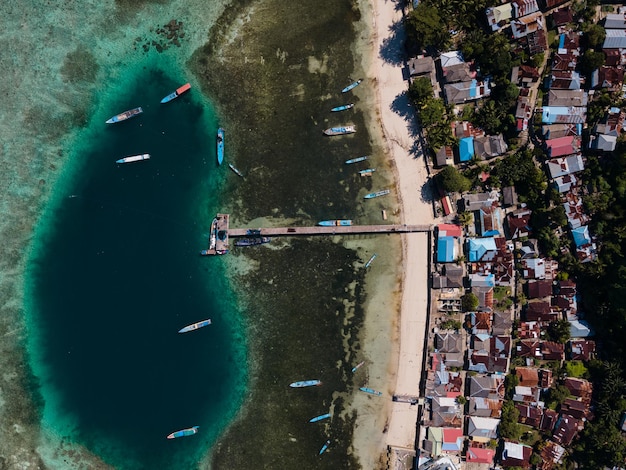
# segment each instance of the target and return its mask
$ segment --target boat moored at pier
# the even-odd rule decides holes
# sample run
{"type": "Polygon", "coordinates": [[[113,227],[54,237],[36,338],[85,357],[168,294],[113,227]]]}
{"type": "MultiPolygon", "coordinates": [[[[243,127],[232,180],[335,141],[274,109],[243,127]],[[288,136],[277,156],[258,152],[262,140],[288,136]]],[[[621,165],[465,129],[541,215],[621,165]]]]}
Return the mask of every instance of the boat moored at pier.
{"type": "Polygon", "coordinates": [[[136,108],[132,109],[116,115],[107,120],[106,123],[109,124],[125,121],[126,120],[136,116],[142,113],[144,111],[140,106],[136,108]]]}
{"type": "Polygon", "coordinates": [[[327,220],[318,222],[317,226],[351,226],[352,224],[352,220],[346,219],[339,219],[335,220],[327,220]]]}

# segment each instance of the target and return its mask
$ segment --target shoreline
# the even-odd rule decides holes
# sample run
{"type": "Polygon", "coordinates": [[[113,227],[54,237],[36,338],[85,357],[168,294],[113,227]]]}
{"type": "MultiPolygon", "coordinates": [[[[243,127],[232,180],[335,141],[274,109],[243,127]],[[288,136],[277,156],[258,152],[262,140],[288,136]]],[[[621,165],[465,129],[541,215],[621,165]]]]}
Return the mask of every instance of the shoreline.
{"type": "MultiPolygon", "coordinates": [[[[393,26],[403,20],[403,12],[396,2],[389,0],[369,0],[362,10],[367,12],[362,19],[364,32],[359,45],[366,52],[363,58],[366,75],[373,82],[375,91],[375,112],[371,118],[370,127],[380,142],[390,161],[398,193],[401,223],[412,224],[434,223],[432,204],[423,199],[422,192],[429,178],[421,153],[415,148],[417,124],[405,93],[408,87],[403,77],[404,51],[404,30],[393,26]]],[[[402,248],[396,307],[390,320],[394,325],[391,339],[393,344],[387,371],[388,385],[391,394],[418,396],[421,376],[424,339],[428,309],[428,295],[429,237],[425,234],[401,235],[402,248]],[[404,289],[404,286],[424,286],[424,289],[404,289]]],[[[417,406],[389,400],[373,417],[368,415],[357,419],[353,443],[355,452],[364,468],[374,468],[383,458],[388,448],[414,449],[416,440],[417,406]]],[[[368,350],[367,328],[365,328],[364,349],[368,350]]],[[[376,344],[369,344],[373,350],[376,344]]]]}

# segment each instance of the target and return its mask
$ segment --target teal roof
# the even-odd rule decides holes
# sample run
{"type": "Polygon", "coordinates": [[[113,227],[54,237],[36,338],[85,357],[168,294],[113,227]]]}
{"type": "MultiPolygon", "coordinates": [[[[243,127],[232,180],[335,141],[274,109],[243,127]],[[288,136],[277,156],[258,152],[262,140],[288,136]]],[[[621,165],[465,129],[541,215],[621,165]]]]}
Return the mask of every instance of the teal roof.
{"type": "Polygon", "coordinates": [[[455,242],[454,237],[450,236],[438,237],[437,252],[437,262],[453,262],[455,259],[455,242]]]}
{"type": "Polygon", "coordinates": [[[459,145],[459,158],[461,162],[471,161],[474,155],[474,137],[465,137],[460,140],[459,145]]]}
{"type": "Polygon", "coordinates": [[[469,261],[472,262],[478,261],[484,256],[487,251],[494,251],[497,249],[494,237],[489,237],[485,238],[472,238],[468,240],[468,247],[469,261]]]}

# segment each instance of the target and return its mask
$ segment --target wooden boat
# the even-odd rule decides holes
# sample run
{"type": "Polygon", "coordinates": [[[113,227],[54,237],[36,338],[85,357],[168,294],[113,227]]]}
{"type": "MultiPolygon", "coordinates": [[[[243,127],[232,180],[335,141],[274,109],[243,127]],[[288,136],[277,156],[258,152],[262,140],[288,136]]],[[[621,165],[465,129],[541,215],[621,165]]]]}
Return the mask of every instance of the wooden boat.
{"type": "Polygon", "coordinates": [[[106,123],[109,124],[125,121],[126,120],[136,116],[142,113],[144,111],[140,106],[136,108],[132,109],[116,115],[107,120],[106,123]]]}
{"type": "Polygon", "coordinates": [[[384,189],[386,190],[380,190],[376,192],[370,193],[364,196],[365,199],[370,199],[380,197],[386,195],[390,193],[390,190],[388,189],[384,189]]]}
{"type": "Polygon", "coordinates": [[[139,154],[141,155],[128,156],[121,159],[116,160],[116,163],[121,164],[134,162],[146,160],[150,159],[150,154],[139,154]]]}
{"type": "Polygon", "coordinates": [[[341,111],[350,109],[354,107],[354,104],[352,103],[350,104],[348,104],[332,108],[331,111],[332,112],[339,112],[341,111]]]}
{"type": "Polygon", "coordinates": [[[217,157],[218,165],[221,165],[223,161],[224,157],[224,135],[225,133],[223,128],[219,128],[217,132],[217,157]]]}
{"type": "Polygon", "coordinates": [[[191,84],[187,83],[178,88],[173,92],[168,95],[161,100],[161,103],[166,103],[173,100],[178,97],[182,94],[187,91],[191,88],[191,84]]]}
{"type": "Polygon", "coordinates": [[[193,435],[197,433],[199,428],[199,426],[193,426],[193,427],[185,429],[170,433],[167,437],[167,439],[173,439],[181,437],[185,437],[193,435]]]}
{"type": "Polygon", "coordinates": [[[229,163],[229,167],[234,173],[243,178],[243,174],[232,164],[229,163]]]}
{"type": "Polygon", "coordinates": [[[368,158],[368,156],[361,156],[359,157],[358,157],[351,159],[345,161],[345,164],[352,164],[367,160],[368,158]]]}
{"type": "Polygon", "coordinates": [[[335,136],[340,135],[351,134],[356,132],[356,130],[355,126],[351,125],[352,126],[346,126],[329,128],[323,131],[324,134],[328,136],[335,136]]]}

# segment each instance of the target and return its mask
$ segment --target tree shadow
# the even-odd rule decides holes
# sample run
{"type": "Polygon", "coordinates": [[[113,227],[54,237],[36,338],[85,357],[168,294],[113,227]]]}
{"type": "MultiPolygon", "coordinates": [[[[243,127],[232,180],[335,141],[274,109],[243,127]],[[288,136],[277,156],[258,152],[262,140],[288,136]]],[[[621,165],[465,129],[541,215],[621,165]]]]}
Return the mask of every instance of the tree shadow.
{"type": "Polygon", "coordinates": [[[379,56],[387,63],[398,66],[404,65],[406,62],[405,39],[405,30],[403,20],[395,22],[389,27],[388,36],[383,40],[379,50],[379,56]]]}
{"type": "Polygon", "coordinates": [[[395,97],[390,107],[391,110],[403,118],[407,124],[407,129],[412,139],[421,138],[421,129],[417,122],[415,114],[415,109],[412,105],[409,100],[407,91],[404,91],[395,97]]]}

